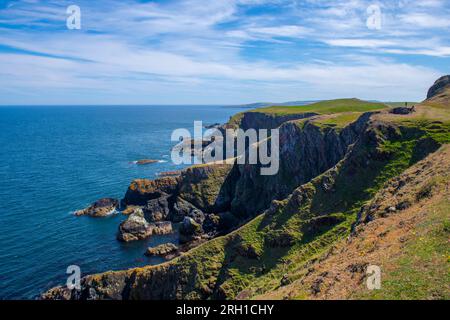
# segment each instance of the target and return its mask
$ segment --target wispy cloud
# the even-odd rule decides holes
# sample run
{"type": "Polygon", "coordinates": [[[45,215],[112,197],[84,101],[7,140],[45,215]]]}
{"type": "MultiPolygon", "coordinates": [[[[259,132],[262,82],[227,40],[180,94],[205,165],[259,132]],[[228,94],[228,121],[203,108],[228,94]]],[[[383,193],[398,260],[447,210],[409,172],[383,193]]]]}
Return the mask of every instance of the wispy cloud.
{"type": "Polygon", "coordinates": [[[7,1],[0,9],[0,103],[239,103],[263,100],[317,99],[350,96],[372,99],[401,100],[422,98],[428,85],[440,74],[449,72],[450,43],[447,36],[450,26],[445,18],[450,9],[446,1],[377,1],[382,10],[382,30],[367,29],[367,7],[373,2],[362,0],[304,0],[226,0],[204,1],[200,0],[168,1],[77,1],[82,10],[82,30],[67,30],[65,26],[68,1],[7,1]]]}

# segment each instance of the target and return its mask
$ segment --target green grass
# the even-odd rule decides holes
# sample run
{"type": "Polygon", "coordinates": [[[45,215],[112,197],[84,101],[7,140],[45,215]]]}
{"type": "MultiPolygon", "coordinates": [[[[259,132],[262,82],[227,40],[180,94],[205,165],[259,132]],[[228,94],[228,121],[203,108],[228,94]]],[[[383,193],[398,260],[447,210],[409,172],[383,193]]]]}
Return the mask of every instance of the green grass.
{"type": "Polygon", "coordinates": [[[339,130],[344,128],[350,124],[356,121],[363,113],[361,112],[347,112],[335,116],[331,116],[323,119],[315,119],[311,121],[313,123],[318,126],[322,128],[333,128],[339,130]]]}
{"type": "Polygon", "coordinates": [[[365,112],[381,110],[389,107],[385,103],[369,102],[357,99],[339,99],[337,100],[329,100],[302,106],[274,106],[252,110],[251,112],[258,112],[279,115],[283,115],[303,113],[332,114],[346,112],[365,112]]]}

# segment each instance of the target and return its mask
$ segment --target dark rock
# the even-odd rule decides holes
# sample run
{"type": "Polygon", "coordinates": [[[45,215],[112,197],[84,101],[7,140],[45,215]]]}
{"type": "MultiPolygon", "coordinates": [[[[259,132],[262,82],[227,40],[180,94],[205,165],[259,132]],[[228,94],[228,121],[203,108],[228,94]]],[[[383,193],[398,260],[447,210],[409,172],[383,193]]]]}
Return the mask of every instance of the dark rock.
{"type": "MultiPolygon", "coordinates": [[[[202,212],[189,202],[184,200],[179,197],[177,197],[173,205],[170,215],[168,219],[173,222],[175,223],[183,221],[183,220],[185,216],[189,216],[192,212],[197,211],[198,211],[202,212]]],[[[203,221],[199,222],[200,221],[196,221],[199,223],[203,223],[203,221]]]]}
{"type": "Polygon", "coordinates": [[[160,197],[156,199],[148,200],[147,205],[143,208],[144,216],[148,222],[155,222],[159,221],[166,220],[170,212],[169,205],[169,195],[165,194],[160,197]]]}
{"type": "Polygon", "coordinates": [[[180,242],[182,243],[186,243],[195,240],[197,236],[198,237],[202,235],[203,231],[202,226],[196,222],[193,218],[189,217],[185,217],[179,229],[180,242]]]}
{"type": "Polygon", "coordinates": [[[410,207],[412,206],[411,201],[407,200],[406,200],[404,201],[403,201],[398,204],[397,203],[396,209],[399,210],[405,210],[410,207]]]}
{"type": "Polygon", "coordinates": [[[311,293],[314,295],[316,295],[320,293],[321,291],[321,286],[324,280],[322,277],[318,277],[320,278],[315,279],[312,285],[311,286],[311,293]]]}
{"type": "Polygon", "coordinates": [[[109,198],[106,198],[98,200],[85,209],[77,211],[74,214],[77,216],[81,216],[85,215],[93,217],[104,217],[109,215],[113,213],[119,206],[119,201],[115,199],[109,198]]]}
{"type": "Polygon", "coordinates": [[[281,230],[276,230],[266,234],[265,238],[265,242],[267,246],[274,248],[277,247],[289,247],[293,245],[295,241],[295,237],[287,231],[281,230]]]}
{"type": "Polygon", "coordinates": [[[347,267],[347,271],[351,273],[362,273],[366,272],[366,270],[369,264],[367,263],[354,263],[356,264],[352,264],[347,267]]]}
{"type": "Polygon", "coordinates": [[[450,75],[446,75],[438,79],[434,84],[429,90],[427,95],[427,99],[430,99],[444,92],[445,89],[450,86],[450,75]]]}
{"type": "Polygon", "coordinates": [[[344,221],[346,219],[342,216],[329,215],[331,216],[326,216],[316,217],[306,222],[302,229],[303,232],[309,234],[314,234],[328,229],[344,221]]]}
{"type": "Polygon", "coordinates": [[[288,275],[287,274],[283,275],[283,276],[280,282],[280,286],[285,286],[291,284],[292,282],[288,275]]]}
{"type": "Polygon", "coordinates": [[[415,107],[407,108],[409,107],[396,107],[398,108],[393,108],[391,111],[392,114],[399,115],[407,115],[412,113],[415,112],[415,107]]]}

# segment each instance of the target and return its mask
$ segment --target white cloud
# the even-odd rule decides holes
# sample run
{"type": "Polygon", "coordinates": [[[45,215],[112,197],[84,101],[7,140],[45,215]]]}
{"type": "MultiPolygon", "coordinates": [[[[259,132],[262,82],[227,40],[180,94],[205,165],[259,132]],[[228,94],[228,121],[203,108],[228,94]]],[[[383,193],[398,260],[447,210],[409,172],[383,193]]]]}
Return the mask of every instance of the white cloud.
{"type": "MultiPolygon", "coordinates": [[[[128,98],[135,102],[140,97],[142,103],[155,103],[169,99],[178,100],[166,103],[249,102],[256,100],[292,100],[358,96],[370,99],[419,99],[425,92],[426,88],[442,71],[432,66],[408,65],[400,59],[387,60],[379,57],[385,54],[401,57],[412,54],[433,57],[450,57],[448,38],[438,32],[424,34],[419,25],[432,26],[431,20],[444,14],[441,1],[426,1],[419,6],[406,0],[400,12],[406,18],[411,12],[419,24],[399,19],[398,2],[393,10],[392,2],[380,1],[385,12],[383,30],[375,33],[365,28],[366,8],[373,1],[355,0],[350,1],[338,0],[329,1],[311,0],[301,2],[274,0],[190,0],[159,3],[153,2],[115,1],[114,6],[104,7],[111,1],[81,2],[83,25],[81,32],[64,31],[65,19],[64,2],[52,1],[38,2],[31,7],[18,3],[13,7],[0,10],[0,22],[21,28],[0,28],[0,43],[13,51],[0,53],[0,103],[6,102],[4,92],[25,92],[17,95],[17,100],[31,96],[36,100],[43,99],[37,92],[48,92],[58,97],[63,92],[70,95],[81,92],[91,99],[112,99],[126,103],[128,98]],[[269,11],[254,15],[247,15],[245,9],[269,4],[285,10],[283,15],[269,11]],[[258,48],[252,41],[265,41],[264,45],[258,48]],[[346,56],[340,51],[347,47],[346,56]]],[[[444,22],[435,20],[433,29],[444,22]]]]}

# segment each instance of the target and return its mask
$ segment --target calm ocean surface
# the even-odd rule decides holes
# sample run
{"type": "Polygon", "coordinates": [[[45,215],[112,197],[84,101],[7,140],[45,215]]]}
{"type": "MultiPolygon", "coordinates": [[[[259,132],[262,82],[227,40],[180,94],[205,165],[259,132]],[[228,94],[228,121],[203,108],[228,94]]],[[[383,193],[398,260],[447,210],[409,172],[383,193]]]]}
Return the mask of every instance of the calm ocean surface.
{"type": "Polygon", "coordinates": [[[156,258],[150,259],[143,255],[147,247],[170,240],[171,235],[128,244],[120,243],[115,238],[118,226],[123,217],[119,215],[101,219],[85,217],[75,217],[71,213],[102,197],[122,198],[131,180],[138,178],[155,178],[158,172],[181,169],[170,162],[171,132],[178,127],[192,129],[194,120],[201,120],[206,124],[226,121],[241,109],[212,106],[109,106],[72,107],[0,107],[0,291],[0,299],[33,299],[41,292],[53,286],[65,283],[68,265],[79,265],[83,274],[121,269],[161,262],[156,258]],[[162,162],[140,167],[131,162],[140,159],[158,159],[162,162]]]}

